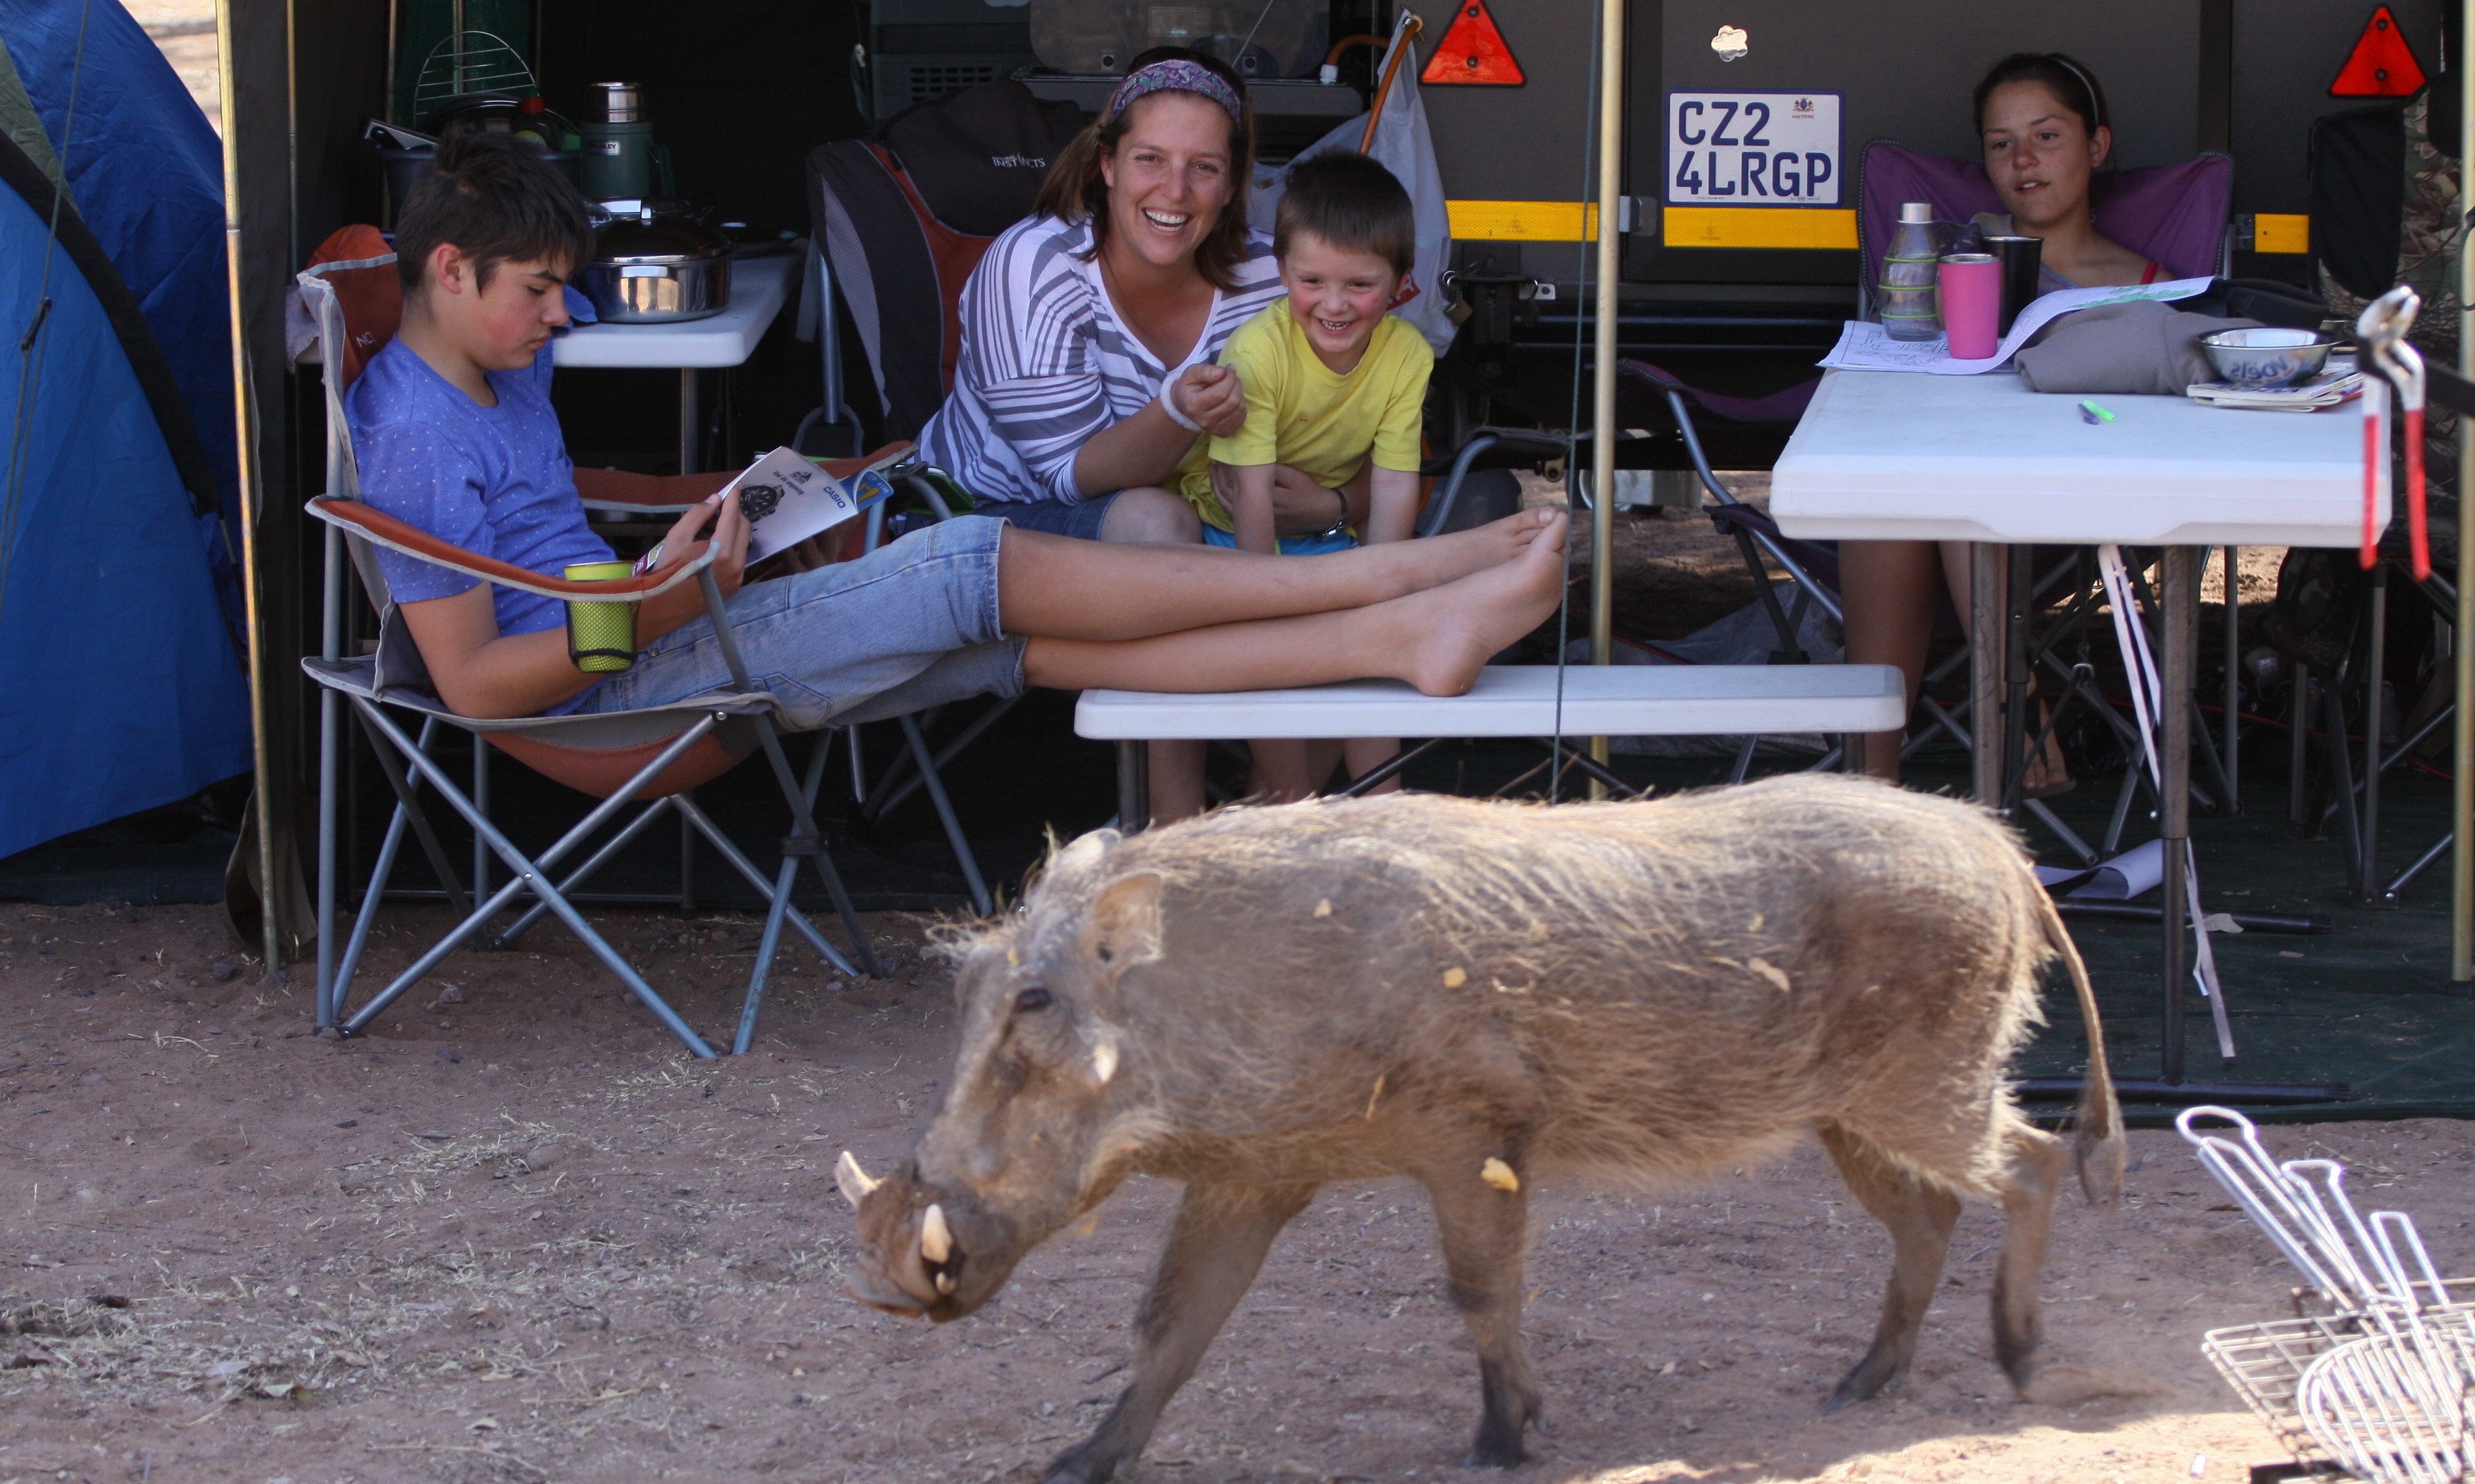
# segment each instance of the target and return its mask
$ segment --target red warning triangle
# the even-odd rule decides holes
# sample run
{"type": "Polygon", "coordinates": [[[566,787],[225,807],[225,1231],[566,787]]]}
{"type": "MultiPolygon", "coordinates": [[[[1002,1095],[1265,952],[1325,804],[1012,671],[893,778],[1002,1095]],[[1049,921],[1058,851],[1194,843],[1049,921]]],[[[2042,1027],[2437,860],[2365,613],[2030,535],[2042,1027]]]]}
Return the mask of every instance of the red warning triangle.
{"type": "Polygon", "coordinates": [[[2427,79],[2388,5],[2377,7],[2329,90],[2331,97],[2409,97],[2423,86],[2427,79]]]}
{"type": "Polygon", "coordinates": [[[1526,76],[1504,39],[1483,0],[1459,0],[1456,16],[1420,77],[1422,85],[1514,85],[1525,84],[1526,76]]]}

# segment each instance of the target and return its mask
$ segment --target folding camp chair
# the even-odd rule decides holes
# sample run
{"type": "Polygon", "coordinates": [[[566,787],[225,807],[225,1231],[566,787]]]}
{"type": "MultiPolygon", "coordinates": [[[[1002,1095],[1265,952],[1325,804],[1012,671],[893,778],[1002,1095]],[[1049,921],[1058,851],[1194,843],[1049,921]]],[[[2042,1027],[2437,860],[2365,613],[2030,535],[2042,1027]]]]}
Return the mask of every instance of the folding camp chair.
{"type": "MultiPolygon", "coordinates": [[[[298,279],[321,344],[328,418],[327,494],[307,506],[328,527],[321,655],[302,662],[321,690],[318,1024],[347,1035],[360,1032],[450,953],[488,932],[492,921],[527,892],[537,903],[487,941],[502,948],[545,914],[556,915],[694,1055],[711,1057],[714,1050],[576,911],[571,897],[582,883],[652,824],[675,811],[767,900],[767,918],[731,1047],[748,1049],[785,924],[796,929],[835,969],[850,975],[882,973],[817,827],[812,805],[830,750],[821,738],[801,779],[795,778],[776,729],[774,698],[750,683],[705,554],[614,582],[568,583],[459,549],[362,504],[342,398],[355,371],[386,338],[372,325],[351,326],[331,275],[392,267],[391,255],[312,267],[298,279]],[[600,714],[488,720],[460,717],[438,701],[373,551],[380,547],[498,585],[562,598],[637,602],[689,580],[699,584],[733,682],[727,687],[669,705],[600,714]],[[355,1009],[349,1007],[351,985],[407,832],[419,842],[460,921],[384,988],[355,1009]],[[341,711],[349,702],[398,801],[348,942],[336,943],[341,711]],[[527,858],[488,817],[485,747],[502,749],[551,778],[602,801],[538,857],[527,858]],[[777,871],[769,879],[696,804],[687,791],[761,749],[792,817],[777,871]],[[468,899],[421,805],[425,785],[456,813],[512,877],[493,893],[478,874],[468,899]],[[853,944],[847,957],[790,904],[801,861],[821,877],[853,944]],[[344,654],[345,562],[348,556],[379,613],[380,639],[368,655],[344,654]],[[461,791],[429,752],[442,725],[475,738],[477,788],[461,791]],[[550,874],[635,800],[647,806],[563,880],[550,874]],[[421,717],[416,738],[390,712],[421,717]]],[[[827,468],[845,476],[888,456],[827,468]]],[[[656,496],[683,494],[662,482],[656,496]]]]}
{"type": "MultiPolygon", "coordinates": [[[[1089,118],[1075,104],[1038,100],[1020,83],[1005,80],[976,85],[903,111],[863,138],[821,145],[809,157],[810,250],[798,316],[798,334],[820,343],[824,397],[795,433],[794,447],[812,453],[855,451],[870,442],[915,437],[949,394],[960,345],[959,295],[994,237],[1028,214],[1047,166],[1089,118]],[[862,352],[865,372],[855,381],[845,368],[845,324],[862,352]]],[[[945,792],[940,770],[1013,708],[1011,699],[993,702],[931,752],[925,736],[935,713],[899,718],[905,747],[871,785],[857,727],[847,729],[852,791],[863,819],[876,821],[924,791],[940,815],[978,910],[991,912],[991,898],[945,792]]],[[[922,463],[901,471],[894,481],[914,504],[910,517],[941,520],[970,509],[971,497],[943,473],[922,463]]],[[[862,549],[873,549],[907,516],[881,506],[871,511],[862,549]]]]}

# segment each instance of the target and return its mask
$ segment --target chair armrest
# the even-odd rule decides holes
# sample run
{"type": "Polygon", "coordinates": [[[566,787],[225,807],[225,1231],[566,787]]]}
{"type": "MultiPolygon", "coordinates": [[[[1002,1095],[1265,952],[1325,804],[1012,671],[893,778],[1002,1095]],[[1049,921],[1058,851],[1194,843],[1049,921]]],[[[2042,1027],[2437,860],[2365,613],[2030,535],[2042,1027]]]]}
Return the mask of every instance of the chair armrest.
{"type": "Polygon", "coordinates": [[[649,514],[679,514],[717,492],[737,475],[724,471],[682,475],[655,475],[578,466],[573,470],[574,482],[586,507],[649,514]]]}
{"type": "Polygon", "coordinates": [[[306,513],[345,531],[350,536],[488,583],[559,599],[639,602],[694,578],[710,566],[716,552],[709,544],[697,557],[669,562],[646,574],[596,581],[575,581],[550,576],[460,548],[358,501],[321,498],[306,502],[306,513]]]}

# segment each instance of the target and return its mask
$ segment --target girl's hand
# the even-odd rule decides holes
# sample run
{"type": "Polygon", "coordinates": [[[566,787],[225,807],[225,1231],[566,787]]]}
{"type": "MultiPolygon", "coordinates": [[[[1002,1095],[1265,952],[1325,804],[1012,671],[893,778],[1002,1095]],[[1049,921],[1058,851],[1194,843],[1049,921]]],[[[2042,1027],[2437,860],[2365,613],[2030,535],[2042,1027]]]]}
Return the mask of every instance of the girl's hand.
{"type": "Polygon", "coordinates": [[[1186,369],[1169,390],[1180,411],[1200,426],[1206,435],[1226,437],[1235,434],[1244,424],[1246,409],[1243,386],[1235,369],[1215,364],[1198,364],[1186,369]]]}

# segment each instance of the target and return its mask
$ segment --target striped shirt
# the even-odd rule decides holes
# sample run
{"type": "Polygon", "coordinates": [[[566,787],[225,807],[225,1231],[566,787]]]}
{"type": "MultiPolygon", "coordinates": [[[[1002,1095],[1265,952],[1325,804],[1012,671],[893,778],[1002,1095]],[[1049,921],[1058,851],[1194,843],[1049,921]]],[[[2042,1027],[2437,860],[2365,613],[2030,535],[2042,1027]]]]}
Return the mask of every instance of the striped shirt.
{"type": "Polygon", "coordinates": [[[1202,333],[1184,361],[1165,367],[1118,319],[1092,260],[1090,225],[1035,217],[1017,224],[996,239],[965,285],[960,306],[961,337],[953,391],[918,438],[923,454],[987,501],[1082,500],[1074,476],[1075,455],[1092,436],[1137,413],[1187,366],[1213,360],[1229,336],[1283,292],[1268,234],[1251,234],[1246,257],[1235,266],[1236,288],[1217,292],[1202,333]]]}

